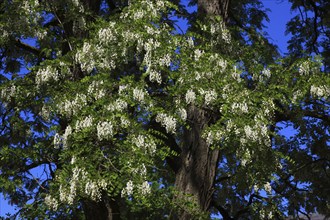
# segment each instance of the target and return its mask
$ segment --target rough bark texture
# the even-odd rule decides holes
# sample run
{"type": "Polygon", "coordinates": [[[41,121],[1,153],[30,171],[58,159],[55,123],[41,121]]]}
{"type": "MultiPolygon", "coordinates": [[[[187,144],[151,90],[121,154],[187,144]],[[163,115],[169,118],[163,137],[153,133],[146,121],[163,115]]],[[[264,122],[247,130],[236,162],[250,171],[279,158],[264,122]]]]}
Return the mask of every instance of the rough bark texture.
{"type": "MultiPolygon", "coordinates": [[[[219,150],[211,150],[205,141],[201,136],[203,130],[209,121],[211,119],[206,112],[194,106],[191,106],[188,111],[188,121],[192,121],[191,128],[186,130],[184,135],[185,143],[182,150],[181,157],[181,167],[176,176],[175,184],[177,189],[182,195],[178,195],[178,199],[184,199],[184,194],[192,195],[194,200],[198,204],[200,211],[208,211],[212,198],[214,181],[219,154],[219,150]]],[[[188,210],[182,210],[179,214],[177,218],[182,220],[189,219],[193,219],[188,210]]]]}
{"type": "MultiPolygon", "coordinates": [[[[203,130],[212,119],[212,116],[210,115],[204,110],[195,106],[190,106],[187,112],[188,114],[188,120],[190,123],[190,129],[185,130],[184,137],[185,143],[182,148],[182,153],[180,154],[181,166],[176,175],[175,185],[177,190],[179,191],[178,199],[185,198],[180,195],[191,195],[199,207],[200,212],[209,211],[214,191],[214,185],[219,155],[219,150],[211,150],[204,139],[202,137],[203,130]]],[[[202,19],[216,15],[220,15],[226,23],[228,17],[228,12],[229,0],[198,0],[198,17],[202,19]]],[[[181,210],[174,219],[186,220],[195,218],[188,210],[181,210]]]]}
{"type": "Polygon", "coordinates": [[[120,213],[118,204],[114,201],[110,201],[106,199],[99,202],[89,201],[85,201],[82,203],[85,217],[86,220],[120,220],[120,213]]]}
{"type": "Polygon", "coordinates": [[[230,0],[198,0],[198,15],[200,19],[204,18],[206,14],[206,16],[218,15],[222,17],[225,22],[227,21],[228,17],[228,9],[230,0]]]}

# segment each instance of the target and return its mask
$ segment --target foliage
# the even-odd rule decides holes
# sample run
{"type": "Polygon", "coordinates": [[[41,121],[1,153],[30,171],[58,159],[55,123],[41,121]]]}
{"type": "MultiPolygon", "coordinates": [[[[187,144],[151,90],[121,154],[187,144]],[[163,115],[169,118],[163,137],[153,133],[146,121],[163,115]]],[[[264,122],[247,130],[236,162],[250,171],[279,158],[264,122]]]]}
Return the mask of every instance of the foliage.
{"type": "Polygon", "coordinates": [[[18,216],[23,219],[88,219],[88,210],[103,204],[114,204],[122,219],[141,219],[172,218],[181,209],[193,213],[196,218],[205,218],[211,213],[227,213],[234,218],[250,219],[281,218],[287,213],[294,215],[298,212],[312,212],[329,213],[329,111],[330,79],[324,68],[322,56],[280,57],[260,32],[265,14],[260,3],[253,9],[251,1],[241,1],[231,8],[232,12],[245,14],[244,20],[231,20],[226,27],[219,17],[197,22],[198,16],[189,20],[193,27],[185,34],[177,35],[172,15],[183,16],[188,13],[177,1],[155,1],[137,0],[125,3],[121,1],[15,1],[0,1],[0,28],[4,34],[0,37],[1,63],[1,90],[0,177],[1,191],[19,210],[18,216]],[[208,210],[200,210],[194,194],[179,197],[175,185],[176,172],[173,160],[178,160],[186,140],[184,135],[198,119],[190,117],[191,108],[203,109],[209,120],[200,135],[211,149],[220,151],[211,206],[208,210]],[[284,126],[296,129],[290,138],[283,135],[284,126]]]}

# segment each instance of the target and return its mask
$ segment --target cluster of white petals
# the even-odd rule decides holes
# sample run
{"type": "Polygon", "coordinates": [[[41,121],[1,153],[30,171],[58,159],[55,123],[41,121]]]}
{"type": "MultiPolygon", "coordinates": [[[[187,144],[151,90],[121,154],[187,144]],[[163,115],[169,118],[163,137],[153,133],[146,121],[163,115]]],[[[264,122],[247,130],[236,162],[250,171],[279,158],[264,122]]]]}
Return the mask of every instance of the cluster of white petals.
{"type": "Polygon", "coordinates": [[[271,194],[272,192],[272,188],[269,182],[267,182],[264,184],[264,188],[267,193],[271,194]]]}
{"type": "Polygon", "coordinates": [[[239,114],[244,113],[248,113],[249,109],[247,103],[243,102],[241,103],[233,102],[231,106],[232,111],[235,113],[239,114]]]}
{"type": "Polygon", "coordinates": [[[102,191],[106,190],[107,186],[108,186],[107,182],[103,179],[96,182],[97,181],[94,181],[88,180],[85,186],[85,192],[92,200],[96,201],[100,201],[102,196],[102,191]]]}
{"type": "Polygon", "coordinates": [[[188,90],[185,96],[186,103],[189,104],[191,103],[192,104],[195,102],[196,96],[195,92],[192,90],[188,90]]]}
{"type": "Polygon", "coordinates": [[[16,85],[10,85],[12,86],[1,89],[1,91],[0,95],[2,100],[4,100],[9,101],[11,97],[12,98],[14,97],[18,94],[19,90],[18,87],[14,86],[16,85]]]}
{"type": "Polygon", "coordinates": [[[121,112],[126,109],[127,109],[128,103],[122,99],[120,98],[118,99],[113,103],[111,104],[107,107],[107,110],[113,112],[113,111],[117,111],[121,112]]]}
{"type": "Polygon", "coordinates": [[[138,101],[141,102],[143,102],[145,97],[145,91],[141,89],[137,88],[134,88],[133,91],[133,98],[138,101]]]}
{"type": "Polygon", "coordinates": [[[72,134],[72,129],[70,125],[68,125],[65,130],[64,134],[63,135],[63,147],[64,149],[68,147],[68,139],[71,134],[72,134]]]}
{"type": "Polygon", "coordinates": [[[113,126],[112,122],[108,121],[104,121],[106,122],[99,122],[97,125],[97,134],[98,138],[101,142],[101,140],[106,140],[112,137],[113,135],[113,126]]]}
{"type": "Polygon", "coordinates": [[[266,146],[270,144],[270,140],[268,132],[268,127],[265,125],[258,122],[252,127],[249,125],[245,125],[244,128],[244,133],[242,137],[241,135],[240,141],[242,145],[244,145],[248,143],[251,143],[256,142],[260,144],[266,145],[266,146]]]}
{"type": "Polygon", "coordinates": [[[123,190],[122,188],[121,195],[122,197],[129,196],[131,196],[133,193],[134,185],[132,181],[130,181],[132,180],[128,181],[125,188],[123,190]]]}
{"type": "Polygon", "coordinates": [[[151,188],[149,183],[147,182],[149,181],[144,181],[142,184],[138,185],[135,187],[132,181],[131,180],[127,182],[126,186],[121,192],[121,196],[124,197],[128,196],[128,197],[133,195],[134,188],[137,188],[137,189],[140,194],[140,195],[144,196],[151,193],[151,188]]]}
{"type": "Polygon", "coordinates": [[[105,83],[102,81],[93,81],[89,86],[87,91],[89,95],[93,97],[97,100],[103,98],[106,94],[106,90],[101,86],[105,83]]]}
{"type": "Polygon", "coordinates": [[[186,121],[187,117],[187,111],[183,108],[179,108],[178,112],[179,110],[179,115],[182,120],[185,121],[186,121]]]}
{"type": "Polygon", "coordinates": [[[140,193],[143,195],[149,194],[151,193],[151,189],[149,183],[146,181],[144,181],[139,187],[140,193]]]}
{"type": "Polygon", "coordinates": [[[301,75],[309,75],[309,74],[311,70],[310,65],[308,61],[306,61],[302,62],[299,66],[299,69],[298,70],[301,75]]]}
{"type": "Polygon", "coordinates": [[[77,94],[74,100],[70,101],[71,100],[66,100],[63,102],[59,103],[57,107],[58,107],[60,113],[65,115],[70,116],[76,115],[77,112],[83,107],[87,105],[87,99],[86,95],[82,94],[77,94]]]}
{"type": "Polygon", "coordinates": [[[37,71],[35,81],[38,86],[46,83],[52,81],[58,81],[59,79],[59,75],[58,71],[54,68],[50,66],[45,67],[47,68],[42,68],[37,71]]]}
{"type": "Polygon", "coordinates": [[[50,195],[48,195],[44,198],[46,199],[44,200],[46,205],[51,209],[55,211],[58,209],[58,205],[59,205],[58,201],[50,195]]]}
{"type": "Polygon", "coordinates": [[[208,105],[212,104],[212,102],[214,102],[217,98],[217,94],[215,90],[208,90],[204,92],[205,96],[205,104],[208,105]]]}
{"type": "Polygon", "coordinates": [[[322,85],[324,86],[316,86],[312,85],[310,89],[310,92],[312,96],[322,98],[326,98],[330,96],[330,86],[322,85]]]}
{"type": "Polygon", "coordinates": [[[137,147],[142,149],[143,150],[147,153],[149,153],[152,157],[155,154],[156,150],[156,146],[155,142],[151,139],[146,137],[147,136],[141,135],[136,136],[138,137],[133,137],[133,142],[137,147]]]}
{"type": "Polygon", "coordinates": [[[155,82],[159,84],[161,84],[162,80],[161,74],[157,71],[153,70],[151,70],[147,69],[150,71],[146,71],[149,73],[149,79],[151,82],[155,82]]]}
{"type": "Polygon", "coordinates": [[[163,113],[159,113],[156,117],[156,122],[160,122],[163,127],[165,127],[166,131],[169,133],[175,133],[176,129],[176,119],[174,117],[170,116],[167,115],[163,113]]]}
{"type": "Polygon", "coordinates": [[[79,119],[76,123],[75,127],[76,131],[79,131],[85,128],[87,128],[93,126],[93,120],[92,116],[88,116],[86,117],[82,120],[80,121],[79,119]]]}

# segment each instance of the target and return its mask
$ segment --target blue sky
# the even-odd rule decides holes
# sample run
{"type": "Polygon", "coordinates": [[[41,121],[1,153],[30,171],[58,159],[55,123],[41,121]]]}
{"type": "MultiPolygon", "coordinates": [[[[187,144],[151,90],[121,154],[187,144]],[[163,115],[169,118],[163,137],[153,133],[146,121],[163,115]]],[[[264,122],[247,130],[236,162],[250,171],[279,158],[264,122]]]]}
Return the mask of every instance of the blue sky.
{"type": "MultiPolygon", "coordinates": [[[[262,0],[263,4],[264,4],[265,8],[269,8],[271,10],[268,14],[271,22],[265,24],[267,27],[267,31],[270,37],[270,42],[279,46],[279,48],[282,55],[286,52],[287,42],[290,36],[285,36],[285,28],[286,24],[292,16],[290,12],[290,5],[287,0],[262,0]]],[[[4,195],[0,194],[0,216],[4,216],[7,213],[15,213],[14,207],[10,206],[7,201],[5,201],[3,196],[4,195]]]]}

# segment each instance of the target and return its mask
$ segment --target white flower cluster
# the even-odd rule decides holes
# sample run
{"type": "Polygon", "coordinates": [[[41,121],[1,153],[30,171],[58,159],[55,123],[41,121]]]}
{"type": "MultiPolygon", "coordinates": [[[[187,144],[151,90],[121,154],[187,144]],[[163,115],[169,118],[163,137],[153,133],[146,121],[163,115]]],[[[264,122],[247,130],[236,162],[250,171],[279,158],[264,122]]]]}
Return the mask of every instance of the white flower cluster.
{"type": "Polygon", "coordinates": [[[145,101],[144,100],[145,95],[145,91],[141,89],[137,88],[134,88],[133,91],[133,98],[138,101],[141,102],[145,101]]]}
{"type": "Polygon", "coordinates": [[[98,38],[99,38],[101,43],[112,43],[117,41],[117,35],[115,26],[115,22],[109,22],[107,28],[100,29],[98,33],[98,38]]]}
{"type": "Polygon", "coordinates": [[[244,145],[248,143],[249,142],[255,142],[268,146],[270,143],[270,141],[268,133],[268,129],[266,125],[262,124],[257,122],[253,127],[246,125],[244,127],[244,137],[243,135],[240,139],[241,144],[244,145]]]}
{"type": "Polygon", "coordinates": [[[246,165],[246,164],[251,162],[251,154],[249,149],[245,149],[243,155],[241,159],[241,164],[244,168],[246,165]]]}
{"type": "Polygon", "coordinates": [[[35,83],[36,81],[37,86],[39,86],[43,84],[47,83],[51,81],[58,81],[59,79],[59,75],[58,71],[54,68],[50,66],[48,66],[45,68],[39,69],[36,74],[35,83]]]}
{"type": "Polygon", "coordinates": [[[261,72],[261,74],[254,74],[252,78],[255,81],[263,82],[267,80],[271,77],[271,73],[270,69],[266,68],[264,68],[261,72]]]}
{"type": "Polygon", "coordinates": [[[14,97],[18,94],[19,90],[15,85],[12,85],[12,86],[4,88],[3,90],[2,88],[0,95],[1,95],[1,99],[4,100],[9,101],[10,98],[14,97]]]}
{"type": "Polygon", "coordinates": [[[118,98],[120,99],[117,99],[114,103],[110,104],[107,108],[107,110],[113,112],[113,111],[117,111],[121,112],[126,109],[127,109],[128,104],[127,103],[127,102],[122,99],[118,98]]]}
{"type": "Polygon", "coordinates": [[[103,98],[106,94],[106,93],[105,89],[101,88],[101,86],[105,83],[102,81],[93,81],[89,86],[87,91],[89,95],[94,97],[97,100],[103,98]]]}
{"type": "Polygon", "coordinates": [[[130,124],[130,121],[126,118],[125,117],[121,117],[120,120],[120,124],[123,128],[127,128],[130,124]]]}
{"type": "MultiPolygon", "coordinates": [[[[133,195],[134,187],[134,185],[132,181],[131,180],[127,182],[126,186],[121,192],[121,196],[124,197],[128,196],[128,197],[133,195]]],[[[151,189],[150,184],[146,181],[145,181],[140,185],[139,185],[136,187],[139,191],[142,196],[143,194],[143,196],[151,193],[151,189]]]]}
{"type": "Polygon", "coordinates": [[[316,86],[312,85],[310,89],[310,92],[312,96],[322,98],[328,98],[330,95],[330,86],[322,85],[324,86],[316,86]]]}
{"type": "Polygon", "coordinates": [[[222,72],[226,69],[228,64],[227,65],[227,61],[217,56],[216,59],[217,57],[216,61],[217,59],[217,66],[221,71],[222,72]]]}
{"type": "Polygon", "coordinates": [[[152,157],[155,154],[156,150],[156,146],[155,142],[151,139],[146,137],[143,135],[138,135],[138,136],[133,138],[133,143],[139,148],[140,148],[146,152],[144,153],[149,153],[152,157]]]}
{"type": "Polygon", "coordinates": [[[97,135],[99,140],[102,141],[102,140],[106,140],[112,137],[113,133],[113,125],[110,121],[107,121],[103,122],[99,122],[97,126],[97,135]]]}
{"type": "Polygon", "coordinates": [[[238,103],[234,102],[233,104],[232,102],[231,108],[233,112],[239,114],[244,113],[248,113],[249,109],[247,103],[243,102],[244,103],[238,103]]]}
{"type": "Polygon", "coordinates": [[[76,114],[81,108],[87,105],[87,99],[86,95],[82,94],[77,94],[74,100],[70,101],[71,100],[66,100],[57,106],[60,112],[61,113],[68,116],[72,116],[76,114]]]}
{"type": "Polygon", "coordinates": [[[128,181],[125,188],[123,189],[122,189],[121,193],[121,197],[130,196],[133,194],[134,185],[132,181],[130,181],[132,180],[128,181]]]}
{"type": "Polygon", "coordinates": [[[58,209],[58,205],[59,205],[57,200],[50,195],[47,195],[45,198],[45,204],[51,209],[55,211],[58,209]]]}
{"type": "Polygon", "coordinates": [[[161,74],[158,72],[154,70],[149,70],[149,67],[147,72],[149,73],[149,80],[152,82],[157,82],[155,83],[161,84],[162,80],[161,74]]]}
{"type": "Polygon", "coordinates": [[[167,132],[170,133],[175,133],[176,129],[176,119],[171,116],[169,116],[163,113],[159,113],[156,117],[156,122],[160,122],[162,126],[164,126],[167,132]]]}
{"type": "Polygon", "coordinates": [[[272,193],[272,188],[269,182],[267,182],[264,184],[264,188],[267,193],[270,194],[272,193]]]}
{"type": "Polygon", "coordinates": [[[82,120],[80,121],[79,119],[76,123],[75,128],[76,131],[79,131],[85,128],[87,128],[93,126],[93,118],[89,115],[90,116],[86,117],[82,120]]]}
{"type": "Polygon", "coordinates": [[[208,90],[206,91],[205,92],[205,103],[206,105],[210,105],[211,103],[217,99],[217,94],[215,90],[208,90]]]}
{"type": "Polygon", "coordinates": [[[170,54],[167,54],[163,57],[159,58],[159,62],[160,66],[164,66],[169,67],[171,63],[171,58],[170,54]]]}
{"type": "Polygon", "coordinates": [[[179,108],[179,110],[178,110],[180,118],[184,121],[186,121],[187,117],[187,111],[183,108],[179,108]]]}
{"type": "Polygon", "coordinates": [[[222,31],[222,36],[221,34],[222,39],[226,42],[224,43],[230,44],[231,42],[231,37],[230,33],[228,29],[223,28],[222,31]]]}
{"type": "Polygon", "coordinates": [[[59,149],[62,144],[62,138],[57,132],[54,136],[53,144],[54,144],[55,149],[59,149]]]}
{"type": "Polygon", "coordinates": [[[196,97],[196,95],[194,91],[190,89],[191,90],[188,90],[185,96],[186,103],[189,104],[191,103],[192,105],[195,101],[196,97]]]}
{"type": "Polygon", "coordinates": [[[202,50],[198,49],[197,48],[194,52],[194,58],[197,62],[203,54],[204,52],[202,50]]]}
{"type": "Polygon", "coordinates": [[[136,168],[133,168],[132,171],[133,174],[138,174],[143,177],[146,177],[147,171],[145,164],[143,163],[142,165],[136,168]]]}
{"type": "Polygon", "coordinates": [[[272,211],[267,211],[267,216],[266,213],[265,209],[261,209],[259,213],[260,217],[260,219],[272,219],[273,217],[272,211]]]}
{"type": "Polygon", "coordinates": [[[65,130],[65,132],[63,136],[63,149],[66,149],[68,146],[68,138],[72,133],[72,129],[70,125],[68,125],[65,130]]]}
{"type": "Polygon", "coordinates": [[[142,195],[146,195],[151,193],[151,189],[149,183],[146,181],[144,181],[139,187],[140,192],[142,195]]]}
{"type": "Polygon", "coordinates": [[[95,67],[95,60],[92,55],[94,54],[93,48],[91,44],[87,42],[84,42],[84,44],[81,50],[77,51],[75,58],[76,62],[80,64],[82,70],[87,72],[91,72],[95,67]]]}
{"type": "Polygon", "coordinates": [[[88,180],[85,186],[85,192],[91,199],[95,201],[101,201],[102,191],[106,190],[107,186],[108,186],[107,182],[103,179],[101,180],[96,181],[98,182],[88,180]]]}
{"type": "Polygon", "coordinates": [[[309,75],[309,74],[311,70],[310,66],[308,61],[306,61],[302,62],[299,66],[299,69],[298,70],[301,75],[309,75]]]}

